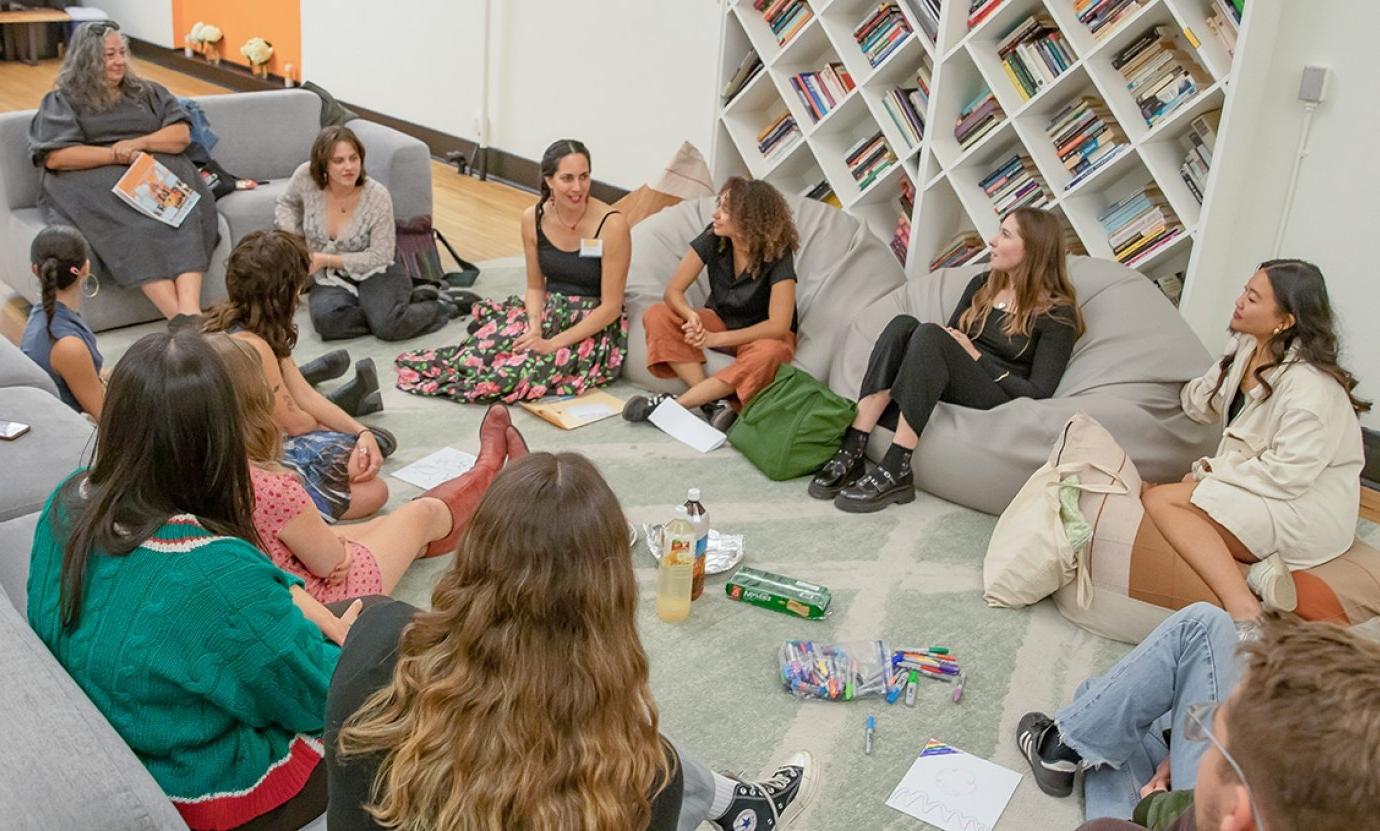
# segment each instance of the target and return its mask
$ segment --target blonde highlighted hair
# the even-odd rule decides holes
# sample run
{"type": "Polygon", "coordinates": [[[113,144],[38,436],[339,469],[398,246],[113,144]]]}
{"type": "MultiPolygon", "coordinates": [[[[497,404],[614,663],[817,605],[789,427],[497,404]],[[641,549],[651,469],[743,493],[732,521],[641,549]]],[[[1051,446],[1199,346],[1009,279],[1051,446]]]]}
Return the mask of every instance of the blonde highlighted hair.
{"type": "Polygon", "coordinates": [[[1034,208],[1019,208],[1008,214],[1017,224],[1026,255],[1014,271],[992,270],[987,281],[975,294],[969,307],[959,318],[958,327],[974,339],[980,335],[998,295],[1009,287],[1014,293],[1013,313],[1007,314],[1002,329],[1006,337],[1029,336],[1038,317],[1060,306],[1069,308],[1065,322],[1074,328],[1076,337],[1081,337],[1085,330],[1084,322],[1068,272],[1062,225],[1053,213],[1034,208]]]}
{"type": "Polygon", "coordinates": [[[391,683],[372,695],[343,726],[335,750],[341,758],[371,756],[379,760],[367,810],[383,827],[456,831],[640,831],[651,821],[651,798],[672,781],[675,761],[658,733],[658,714],[648,685],[648,661],[637,634],[635,615],[639,591],[627,550],[627,524],[616,498],[590,461],[576,454],[533,453],[507,467],[494,481],[463,534],[455,562],[436,587],[430,612],[419,614],[402,633],[391,683]]]}
{"type": "Polygon", "coordinates": [[[258,354],[249,343],[225,333],[211,333],[206,337],[224,365],[233,385],[245,434],[244,439],[250,462],[259,465],[276,464],[281,456],[282,444],[281,431],[273,417],[274,396],[266,381],[258,354]]]}

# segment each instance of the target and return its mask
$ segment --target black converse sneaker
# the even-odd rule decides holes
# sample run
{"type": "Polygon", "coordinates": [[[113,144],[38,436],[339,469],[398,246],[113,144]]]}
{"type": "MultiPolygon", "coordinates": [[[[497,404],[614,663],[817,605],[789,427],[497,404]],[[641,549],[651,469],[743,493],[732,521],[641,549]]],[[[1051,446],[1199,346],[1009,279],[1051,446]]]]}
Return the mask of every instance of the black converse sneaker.
{"type": "Polygon", "coordinates": [[[738,414],[728,402],[722,400],[708,405],[706,411],[707,420],[710,425],[721,432],[727,433],[736,420],[738,414]]]}
{"type": "Polygon", "coordinates": [[[646,422],[653,410],[668,398],[674,397],[666,392],[652,395],[636,395],[628,399],[622,412],[623,419],[630,422],[646,422]]]}
{"type": "Polygon", "coordinates": [[[813,800],[817,785],[817,771],[812,757],[808,752],[802,751],[792,755],[784,764],[770,771],[764,772],[760,781],[750,782],[731,777],[737,781],[732,800],[726,813],[711,822],[722,831],[774,831],[784,828],[802,812],[813,800]]]}
{"type": "Polygon", "coordinates": [[[1043,713],[1031,712],[1022,717],[1019,723],[1016,738],[1018,747],[1030,765],[1036,782],[1042,791],[1051,796],[1066,797],[1072,793],[1076,774],[1081,760],[1077,753],[1061,743],[1055,722],[1043,713]]]}

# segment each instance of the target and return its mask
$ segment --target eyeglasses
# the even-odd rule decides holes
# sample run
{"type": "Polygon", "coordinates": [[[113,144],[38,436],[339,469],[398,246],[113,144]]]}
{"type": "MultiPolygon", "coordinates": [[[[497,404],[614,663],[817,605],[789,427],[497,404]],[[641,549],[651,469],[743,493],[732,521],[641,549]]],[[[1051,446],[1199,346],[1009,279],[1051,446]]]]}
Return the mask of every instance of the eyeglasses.
{"type": "Polygon", "coordinates": [[[1212,732],[1210,726],[1213,722],[1220,702],[1202,702],[1187,706],[1183,737],[1191,741],[1208,741],[1216,748],[1231,767],[1238,779],[1246,790],[1256,828],[1263,830],[1263,818],[1254,801],[1253,794],[1242,769],[1224,745],[1212,732]]]}

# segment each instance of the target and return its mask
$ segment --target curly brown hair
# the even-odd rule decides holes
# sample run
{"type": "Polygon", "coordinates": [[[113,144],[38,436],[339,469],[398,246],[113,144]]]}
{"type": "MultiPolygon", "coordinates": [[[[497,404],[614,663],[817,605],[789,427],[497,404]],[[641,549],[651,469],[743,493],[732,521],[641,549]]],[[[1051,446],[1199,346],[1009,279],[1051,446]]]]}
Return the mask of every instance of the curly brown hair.
{"type": "Polygon", "coordinates": [[[297,341],[298,331],[293,319],[298,306],[300,293],[307,286],[310,263],[310,255],[304,240],[299,236],[277,229],[252,231],[241,240],[229,257],[225,279],[228,300],[207,312],[204,328],[208,333],[242,329],[262,337],[278,358],[289,357],[297,341]]]}
{"type": "MultiPolygon", "coordinates": [[[[789,206],[779,191],[768,183],[734,176],[728,180],[718,196],[720,206],[726,209],[733,224],[746,242],[751,274],[754,279],[761,276],[764,266],[796,251],[799,247],[799,239],[789,206]]],[[[725,238],[720,241],[721,247],[729,243],[725,238]]]]}

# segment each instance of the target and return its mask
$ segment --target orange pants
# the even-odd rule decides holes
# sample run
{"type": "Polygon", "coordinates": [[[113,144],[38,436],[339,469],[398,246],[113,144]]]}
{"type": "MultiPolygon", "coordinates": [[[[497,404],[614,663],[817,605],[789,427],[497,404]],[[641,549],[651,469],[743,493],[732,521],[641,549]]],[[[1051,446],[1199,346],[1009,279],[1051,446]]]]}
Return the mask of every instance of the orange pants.
{"type": "MultiPolygon", "coordinates": [[[[712,376],[731,385],[740,404],[747,404],[755,394],[771,382],[780,366],[792,360],[795,348],[795,334],[789,333],[781,338],[763,338],[735,347],[724,347],[724,351],[736,357],[734,362],[712,376]]],[[[704,350],[685,343],[682,327],[685,321],[664,303],[657,303],[648,309],[643,319],[648,349],[647,365],[652,374],[660,378],[677,378],[669,363],[705,363],[704,350]]],[[[696,310],[706,332],[722,332],[728,330],[723,321],[714,311],[702,308],[696,310]]]]}

